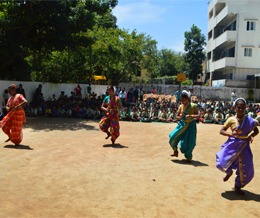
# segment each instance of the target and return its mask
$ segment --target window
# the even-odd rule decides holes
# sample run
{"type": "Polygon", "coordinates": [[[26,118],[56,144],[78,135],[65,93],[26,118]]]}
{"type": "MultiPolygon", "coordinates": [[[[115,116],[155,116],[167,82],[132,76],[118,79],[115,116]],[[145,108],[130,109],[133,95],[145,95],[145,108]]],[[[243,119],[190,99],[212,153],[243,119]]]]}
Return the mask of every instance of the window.
{"type": "Polygon", "coordinates": [[[231,48],[227,50],[224,52],[223,53],[223,57],[235,57],[235,47],[231,48]]]}
{"type": "Polygon", "coordinates": [[[210,20],[213,15],[213,8],[209,13],[209,18],[210,20]]]}
{"type": "Polygon", "coordinates": [[[226,27],[224,31],[228,30],[235,31],[236,29],[236,21],[234,21],[234,22],[230,24],[230,25],[226,27]]]}
{"type": "Polygon", "coordinates": [[[230,74],[225,75],[225,79],[231,79],[232,81],[233,77],[233,74],[232,73],[230,74]]]}
{"type": "Polygon", "coordinates": [[[252,48],[244,48],[244,56],[247,57],[252,57],[252,48]]]}
{"type": "Polygon", "coordinates": [[[247,21],[247,31],[255,31],[256,23],[256,22],[251,21],[247,21]]]}
{"type": "Polygon", "coordinates": [[[207,53],[207,59],[210,60],[211,58],[211,52],[207,53]]]}
{"type": "Polygon", "coordinates": [[[208,39],[209,41],[212,37],[212,29],[208,34],[208,39]]]}
{"type": "Polygon", "coordinates": [[[253,75],[247,75],[246,80],[254,80],[258,81],[259,79],[258,78],[260,77],[256,77],[253,75]]]}
{"type": "Polygon", "coordinates": [[[141,71],[139,69],[137,72],[137,76],[140,77],[141,75],[141,71]]]}

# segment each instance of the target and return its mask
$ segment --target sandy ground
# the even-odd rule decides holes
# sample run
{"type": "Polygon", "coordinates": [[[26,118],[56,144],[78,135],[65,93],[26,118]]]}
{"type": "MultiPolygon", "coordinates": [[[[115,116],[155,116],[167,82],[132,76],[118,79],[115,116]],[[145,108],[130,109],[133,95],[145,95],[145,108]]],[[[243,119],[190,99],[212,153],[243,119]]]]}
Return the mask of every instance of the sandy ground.
{"type": "Polygon", "coordinates": [[[252,146],[255,168],[255,176],[251,183],[245,187],[246,196],[241,197],[232,192],[235,175],[226,184],[222,180],[224,174],[215,168],[215,154],[226,139],[218,133],[222,126],[209,124],[198,124],[198,130],[197,145],[194,151],[194,160],[192,164],[186,163],[182,154],[177,158],[172,158],[168,155],[173,152],[168,144],[168,135],[175,128],[176,124],[154,124],[121,122],[121,135],[116,144],[113,148],[105,138],[105,134],[100,131],[97,122],[84,121],[75,119],[62,119],[40,118],[28,120],[24,128],[24,139],[20,148],[16,149],[9,143],[1,143],[7,138],[1,131],[0,138],[0,217],[132,217],[255,217],[260,217],[260,191],[259,187],[260,179],[260,150],[259,145],[260,137],[256,138],[252,146]]]}

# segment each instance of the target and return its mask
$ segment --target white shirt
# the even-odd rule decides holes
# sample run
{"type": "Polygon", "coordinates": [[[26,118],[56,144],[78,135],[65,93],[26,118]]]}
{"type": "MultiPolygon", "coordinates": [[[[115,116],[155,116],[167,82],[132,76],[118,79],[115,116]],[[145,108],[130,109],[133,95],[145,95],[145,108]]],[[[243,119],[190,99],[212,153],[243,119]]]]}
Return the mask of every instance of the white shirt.
{"type": "Polygon", "coordinates": [[[122,91],[120,91],[119,96],[119,98],[123,98],[122,99],[126,98],[126,92],[122,91]]]}

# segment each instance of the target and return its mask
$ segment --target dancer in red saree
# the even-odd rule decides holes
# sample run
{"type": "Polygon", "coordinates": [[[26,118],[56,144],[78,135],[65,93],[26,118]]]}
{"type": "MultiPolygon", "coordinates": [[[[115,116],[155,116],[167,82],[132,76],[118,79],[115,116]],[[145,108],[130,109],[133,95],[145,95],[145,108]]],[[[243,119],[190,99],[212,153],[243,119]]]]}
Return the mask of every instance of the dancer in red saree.
{"type": "Polygon", "coordinates": [[[8,87],[8,91],[11,96],[8,101],[6,107],[7,111],[9,111],[9,112],[3,119],[1,123],[1,126],[4,133],[8,135],[9,139],[5,141],[7,142],[9,141],[13,142],[16,146],[20,144],[23,138],[22,129],[23,122],[26,122],[25,114],[23,109],[22,106],[26,104],[27,104],[27,100],[22,96],[24,95],[18,94],[16,92],[16,85],[12,85],[8,87]]]}
{"type": "Polygon", "coordinates": [[[105,114],[101,120],[99,124],[101,131],[102,131],[108,134],[106,138],[107,140],[110,136],[111,138],[112,144],[114,144],[116,139],[120,136],[119,129],[120,129],[119,122],[119,116],[118,111],[122,109],[122,105],[121,101],[119,97],[115,95],[114,87],[113,86],[109,86],[107,92],[108,90],[109,95],[105,98],[101,107],[102,110],[105,111],[105,114]],[[108,130],[110,127],[110,131],[108,130]]]}

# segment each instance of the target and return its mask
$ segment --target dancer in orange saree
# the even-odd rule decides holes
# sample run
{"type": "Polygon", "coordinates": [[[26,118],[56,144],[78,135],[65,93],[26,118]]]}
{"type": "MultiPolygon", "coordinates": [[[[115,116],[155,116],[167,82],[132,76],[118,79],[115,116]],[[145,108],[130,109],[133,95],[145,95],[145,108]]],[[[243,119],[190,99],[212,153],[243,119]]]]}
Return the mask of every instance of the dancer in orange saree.
{"type": "Polygon", "coordinates": [[[8,101],[6,107],[7,111],[9,111],[9,112],[3,119],[1,123],[1,126],[4,133],[8,135],[9,139],[4,142],[12,141],[16,146],[20,144],[22,140],[23,136],[22,131],[22,126],[23,122],[26,122],[25,114],[23,109],[22,106],[26,104],[27,104],[27,100],[20,94],[16,94],[16,85],[12,85],[8,87],[8,91],[11,96],[8,101]]]}
{"type": "Polygon", "coordinates": [[[108,89],[109,96],[108,96],[105,98],[101,107],[102,110],[106,112],[99,124],[101,131],[102,131],[108,134],[107,135],[106,139],[108,139],[110,137],[113,144],[114,144],[115,140],[119,137],[119,117],[118,110],[122,110],[122,105],[121,101],[119,97],[114,95],[115,91],[113,86],[109,86],[108,89]],[[110,133],[108,130],[110,126],[110,133]]]}

